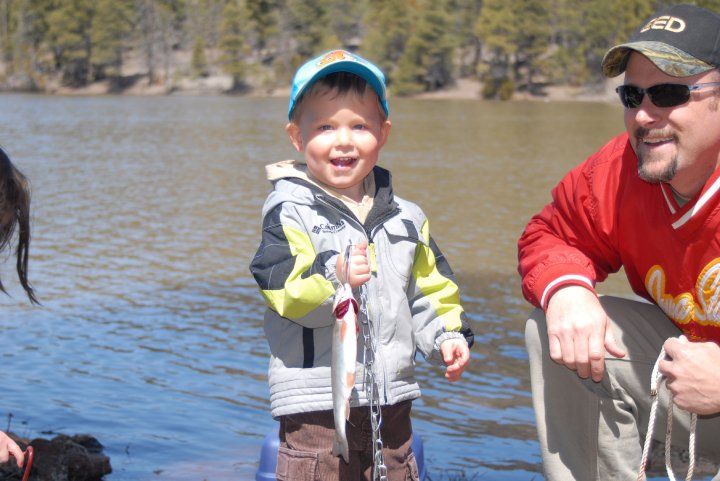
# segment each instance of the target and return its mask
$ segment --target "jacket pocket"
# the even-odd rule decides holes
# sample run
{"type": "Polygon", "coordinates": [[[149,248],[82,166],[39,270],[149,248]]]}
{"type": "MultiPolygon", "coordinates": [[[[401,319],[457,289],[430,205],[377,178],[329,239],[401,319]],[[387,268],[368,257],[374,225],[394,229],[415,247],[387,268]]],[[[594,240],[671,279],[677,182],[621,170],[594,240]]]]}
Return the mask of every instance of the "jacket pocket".
{"type": "Polygon", "coordinates": [[[295,450],[280,446],[278,449],[278,455],[276,473],[277,481],[315,481],[318,461],[318,454],[311,452],[295,450]]]}
{"type": "Polygon", "coordinates": [[[414,453],[409,453],[407,460],[407,470],[406,481],[419,481],[419,473],[414,453]]]}

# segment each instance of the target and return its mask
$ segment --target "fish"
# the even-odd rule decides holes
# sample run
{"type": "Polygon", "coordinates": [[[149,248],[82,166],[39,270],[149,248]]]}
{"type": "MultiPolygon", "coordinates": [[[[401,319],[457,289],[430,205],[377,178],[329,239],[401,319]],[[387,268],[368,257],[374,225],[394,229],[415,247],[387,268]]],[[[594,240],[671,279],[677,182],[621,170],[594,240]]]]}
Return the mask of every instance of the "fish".
{"type": "Polygon", "coordinates": [[[333,328],[331,374],[331,379],[335,433],[332,450],[333,455],[342,457],[346,463],[349,463],[349,449],[346,434],[346,422],[349,418],[350,410],[349,399],[355,384],[358,327],[357,322],[358,304],[353,296],[350,284],[343,284],[335,298],[333,313],[336,320],[333,328]]]}

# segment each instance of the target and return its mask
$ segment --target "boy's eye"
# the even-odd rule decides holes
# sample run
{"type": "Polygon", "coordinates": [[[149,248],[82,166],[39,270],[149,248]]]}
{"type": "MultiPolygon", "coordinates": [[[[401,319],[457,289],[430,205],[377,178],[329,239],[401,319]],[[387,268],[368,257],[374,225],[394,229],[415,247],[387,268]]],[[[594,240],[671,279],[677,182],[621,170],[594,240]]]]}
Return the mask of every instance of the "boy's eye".
{"type": "Polygon", "coordinates": [[[356,130],[365,130],[367,128],[365,124],[356,124],[353,128],[356,130]]]}
{"type": "Polygon", "coordinates": [[[332,129],[332,126],[328,124],[324,124],[318,127],[320,128],[317,128],[321,131],[327,131],[332,129]]]}

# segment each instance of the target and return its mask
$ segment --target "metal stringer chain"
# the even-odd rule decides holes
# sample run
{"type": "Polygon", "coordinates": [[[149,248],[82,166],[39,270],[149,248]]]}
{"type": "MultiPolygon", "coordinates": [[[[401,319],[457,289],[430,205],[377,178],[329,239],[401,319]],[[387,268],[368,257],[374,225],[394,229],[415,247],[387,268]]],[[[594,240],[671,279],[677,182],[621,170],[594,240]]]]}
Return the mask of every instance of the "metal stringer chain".
{"type": "Polygon", "coordinates": [[[384,462],[383,447],[380,430],[382,423],[381,404],[379,388],[375,376],[374,365],[377,342],[373,333],[367,303],[367,286],[365,283],[360,290],[360,298],[361,324],[364,347],[363,353],[364,375],[363,383],[370,410],[373,451],[373,481],[387,481],[387,468],[384,462]]]}

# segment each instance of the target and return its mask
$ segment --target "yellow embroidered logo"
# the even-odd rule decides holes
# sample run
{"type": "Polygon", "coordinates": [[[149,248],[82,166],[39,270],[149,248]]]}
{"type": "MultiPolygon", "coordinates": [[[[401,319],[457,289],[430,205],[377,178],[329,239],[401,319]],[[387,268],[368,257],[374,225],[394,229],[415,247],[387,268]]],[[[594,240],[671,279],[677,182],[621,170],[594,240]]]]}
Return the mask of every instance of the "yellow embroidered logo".
{"type": "Polygon", "coordinates": [[[695,296],[691,293],[683,293],[677,296],[673,296],[665,292],[666,282],[666,274],[661,266],[655,265],[649,269],[645,279],[645,285],[648,292],[665,314],[678,324],[685,324],[694,321],[702,325],[720,324],[720,257],[707,264],[698,277],[695,288],[695,296]]]}
{"type": "Polygon", "coordinates": [[[323,57],[318,63],[318,67],[321,67],[333,62],[346,59],[349,60],[353,60],[355,59],[346,52],[342,50],[336,50],[331,52],[330,52],[323,57]]]}
{"type": "Polygon", "coordinates": [[[640,32],[644,32],[651,29],[658,30],[665,30],[676,33],[684,31],[686,27],[685,21],[677,17],[667,16],[661,16],[651,20],[642,28],[640,32]]]}

